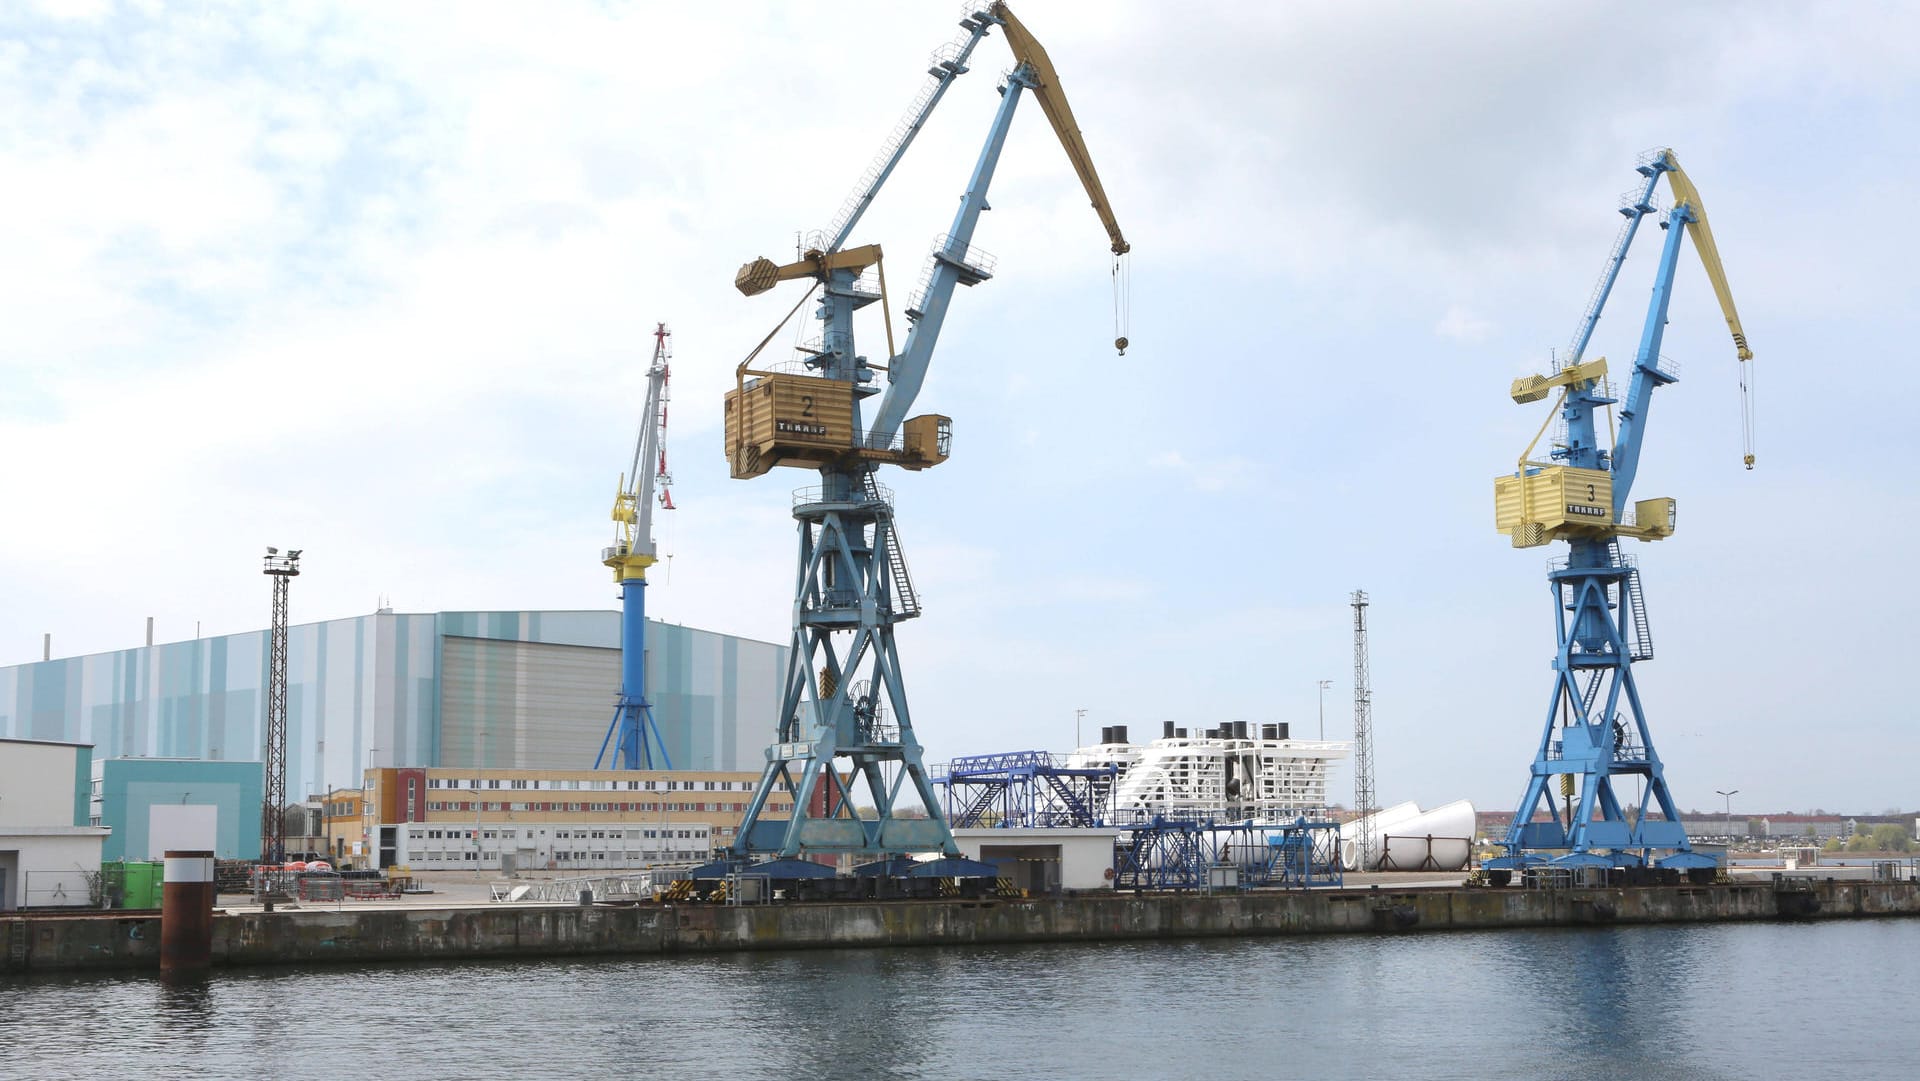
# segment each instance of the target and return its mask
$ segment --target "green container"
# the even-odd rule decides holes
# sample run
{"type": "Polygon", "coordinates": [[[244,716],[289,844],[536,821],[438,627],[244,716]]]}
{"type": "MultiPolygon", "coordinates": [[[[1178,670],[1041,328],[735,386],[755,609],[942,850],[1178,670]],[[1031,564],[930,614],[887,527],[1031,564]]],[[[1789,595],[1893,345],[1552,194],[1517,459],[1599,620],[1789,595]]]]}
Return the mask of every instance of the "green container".
{"type": "Polygon", "coordinates": [[[162,861],[129,861],[104,864],[102,869],[106,880],[109,903],[117,907],[129,909],[156,909],[161,907],[164,874],[162,861]]]}
{"type": "Polygon", "coordinates": [[[130,865],[130,883],[138,883],[138,889],[130,888],[130,897],[138,897],[141,902],[138,907],[156,909],[162,907],[164,876],[164,863],[160,861],[146,861],[130,865]]]}

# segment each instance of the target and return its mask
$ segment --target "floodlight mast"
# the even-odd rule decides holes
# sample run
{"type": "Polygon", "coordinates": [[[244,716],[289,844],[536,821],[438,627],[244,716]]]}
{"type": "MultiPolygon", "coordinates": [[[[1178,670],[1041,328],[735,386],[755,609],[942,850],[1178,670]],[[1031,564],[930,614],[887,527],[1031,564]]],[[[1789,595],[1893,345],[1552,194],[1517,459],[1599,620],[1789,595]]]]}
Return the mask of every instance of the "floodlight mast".
{"type": "Polygon", "coordinates": [[[262,572],[272,579],[272,616],[264,745],[265,778],[261,812],[261,866],[255,885],[266,908],[270,910],[275,896],[269,869],[286,861],[284,809],[287,801],[287,697],[288,589],[291,578],[299,575],[300,550],[290,550],[283,555],[277,547],[267,547],[262,572]]]}

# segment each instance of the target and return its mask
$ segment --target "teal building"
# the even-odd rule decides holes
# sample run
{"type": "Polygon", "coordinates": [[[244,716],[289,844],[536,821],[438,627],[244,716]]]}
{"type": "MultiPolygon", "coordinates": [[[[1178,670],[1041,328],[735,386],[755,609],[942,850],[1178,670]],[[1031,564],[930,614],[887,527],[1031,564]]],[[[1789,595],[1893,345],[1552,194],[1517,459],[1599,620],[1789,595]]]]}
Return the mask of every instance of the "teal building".
{"type": "Polygon", "coordinates": [[[239,762],[186,759],[119,758],[95,760],[92,769],[91,825],[111,828],[101,856],[106,861],[157,859],[169,848],[194,849],[210,844],[218,859],[252,859],[260,856],[264,769],[260,761],[239,762]]]}

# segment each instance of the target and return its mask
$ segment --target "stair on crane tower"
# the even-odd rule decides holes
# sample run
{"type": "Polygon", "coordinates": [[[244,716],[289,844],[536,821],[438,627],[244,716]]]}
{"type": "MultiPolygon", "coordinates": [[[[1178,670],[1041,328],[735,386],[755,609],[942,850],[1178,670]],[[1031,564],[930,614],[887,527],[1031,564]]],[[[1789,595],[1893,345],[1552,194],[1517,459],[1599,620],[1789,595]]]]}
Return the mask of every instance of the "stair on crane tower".
{"type": "Polygon", "coordinates": [[[1603,682],[1604,670],[1596,669],[1589,673],[1588,681],[1582,693],[1582,716],[1591,718],[1593,709],[1603,682]]]}
{"type": "MultiPolygon", "coordinates": [[[[912,618],[920,614],[920,604],[901,550],[896,524],[890,505],[882,520],[876,523],[876,530],[884,529],[883,555],[887,563],[887,571],[890,576],[894,615],[901,619],[912,618]]],[[[875,503],[888,504],[871,470],[865,474],[863,485],[866,495],[875,503]]]]}
{"type": "Polygon", "coordinates": [[[1622,584],[1626,601],[1631,611],[1631,620],[1633,636],[1628,648],[1633,661],[1650,660],[1654,654],[1649,622],[1637,568],[1630,568],[1622,584]]]}

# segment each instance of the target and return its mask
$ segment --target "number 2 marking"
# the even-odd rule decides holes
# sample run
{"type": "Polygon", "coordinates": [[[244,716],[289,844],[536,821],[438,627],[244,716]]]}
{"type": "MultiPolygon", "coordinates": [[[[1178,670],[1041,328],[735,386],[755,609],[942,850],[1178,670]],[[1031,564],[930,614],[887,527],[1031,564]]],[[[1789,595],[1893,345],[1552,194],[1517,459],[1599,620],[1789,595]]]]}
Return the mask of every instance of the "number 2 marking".
{"type": "Polygon", "coordinates": [[[814,414],[812,412],[814,399],[810,396],[802,396],[803,408],[801,414],[804,417],[810,417],[814,414]]]}

